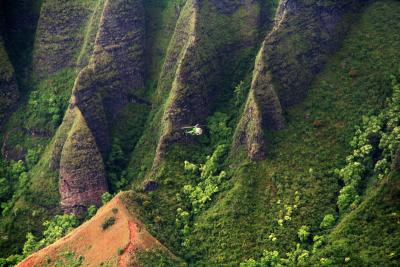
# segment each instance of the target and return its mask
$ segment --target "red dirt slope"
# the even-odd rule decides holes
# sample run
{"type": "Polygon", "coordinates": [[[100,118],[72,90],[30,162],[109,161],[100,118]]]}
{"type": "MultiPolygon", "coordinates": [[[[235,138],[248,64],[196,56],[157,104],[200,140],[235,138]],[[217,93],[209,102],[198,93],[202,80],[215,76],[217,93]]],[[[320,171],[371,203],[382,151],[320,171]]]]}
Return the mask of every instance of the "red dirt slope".
{"type": "Polygon", "coordinates": [[[98,211],[96,215],[90,220],[86,222],[66,236],[53,244],[28,257],[16,266],[20,267],[43,266],[52,266],[58,260],[62,258],[62,254],[66,252],[73,252],[78,257],[83,255],[84,259],[82,266],[100,266],[100,264],[105,264],[105,266],[137,266],[132,260],[132,256],[137,250],[160,249],[166,250],[155,238],[148,233],[141,222],[132,214],[127,210],[120,198],[124,194],[122,193],[115,197],[108,203],[98,211]],[[114,224],[103,230],[102,225],[104,221],[112,216],[116,219],[114,224]]]}

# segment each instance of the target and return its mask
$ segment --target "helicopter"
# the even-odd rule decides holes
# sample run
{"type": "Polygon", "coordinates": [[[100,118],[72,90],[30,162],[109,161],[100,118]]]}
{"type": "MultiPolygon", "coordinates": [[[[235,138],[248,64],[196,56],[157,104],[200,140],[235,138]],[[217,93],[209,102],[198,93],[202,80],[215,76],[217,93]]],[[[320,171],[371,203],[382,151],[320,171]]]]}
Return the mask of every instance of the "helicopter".
{"type": "Polygon", "coordinates": [[[195,124],[197,125],[191,126],[183,127],[180,129],[185,130],[185,133],[189,135],[197,136],[201,136],[203,133],[203,129],[201,127],[204,125],[195,124]]]}

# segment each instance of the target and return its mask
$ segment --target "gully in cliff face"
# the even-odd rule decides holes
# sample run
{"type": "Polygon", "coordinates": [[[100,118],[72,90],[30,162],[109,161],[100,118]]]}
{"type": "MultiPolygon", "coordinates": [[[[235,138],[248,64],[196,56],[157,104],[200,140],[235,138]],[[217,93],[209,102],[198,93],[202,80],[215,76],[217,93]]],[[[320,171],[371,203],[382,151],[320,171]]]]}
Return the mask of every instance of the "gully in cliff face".
{"type": "Polygon", "coordinates": [[[339,47],[357,13],[356,12],[365,1],[357,0],[335,1],[327,1],[319,4],[298,0],[286,0],[280,2],[276,15],[275,24],[265,39],[256,61],[256,65],[253,75],[253,80],[245,110],[236,131],[234,149],[245,145],[249,158],[256,160],[264,159],[266,147],[265,137],[265,130],[278,130],[284,127],[285,121],[283,114],[284,109],[298,103],[306,97],[307,91],[316,75],[320,72],[327,60],[339,47]]]}
{"type": "Polygon", "coordinates": [[[110,147],[109,126],[113,122],[120,111],[133,99],[141,99],[135,96],[137,90],[144,88],[144,80],[145,68],[144,63],[145,25],[143,4],[141,0],[120,0],[116,1],[105,1],[92,55],[88,65],[81,70],[75,83],[71,105],[74,123],[64,144],[62,150],[60,164],[60,181],[61,204],[65,211],[72,210],[76,212],[83,207],[87,207],[92,204],[100,205],[101,194],[107,191],[107,185],[103,159],[107,156],[110,147]]]}
{"type": "MultiPolygon", "coordinates": [[[[158,87],[159,94],[167,98],[162,119],[162,127],[154,161],[153,168],[158,166],[168,147],[171,143],[182,142],[184,133],[180,129],[185,126],[204,122],[211,113],[223,88],[231,86],[224,82],[231,79],[232,73],[237,71],[224,66],[238,64],[239,57],[236,56],[252,49],[256,44],[259,23],[260,7],[258,1],[244,0],[227,1],[187,1],[176,27],[175,34],[171,42],[161,75],[158,87]]],[[[200,133],[199,129],[194,129],[194,133],[200,133]]]]}

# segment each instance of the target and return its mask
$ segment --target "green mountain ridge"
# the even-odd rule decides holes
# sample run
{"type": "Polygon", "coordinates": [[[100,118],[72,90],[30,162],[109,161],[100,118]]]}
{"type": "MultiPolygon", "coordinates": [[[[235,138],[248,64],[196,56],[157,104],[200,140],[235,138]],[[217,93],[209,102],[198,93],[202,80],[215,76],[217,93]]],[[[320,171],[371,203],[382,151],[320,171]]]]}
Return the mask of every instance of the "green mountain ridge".
{"type": "MultiPolygon", "coordinates": [[[[87,219],[94,205],[100,207],[106,195],[126,191],[123,198],[126,208],[143,222],[147,230],[171,252],[137,251],[133,257],[139,266],[395,266],[400,264],[399,126],[400,56],[400,2],[393,0],[364,1],[360,0],[325,1],[309,0],[185,0],[41,0],[2,0],[0,4],[0,202],[0,266],[12,266],[43,246],[28,250],[30,232],[38,239],[46,238],[47,221],[62,213],[73,213],[80,223],[87,219]],[[204,130],[200,136],[189,135],[185,128],[197,124],[204,130]]],[[[83,259],[79,266],[91,265],[83,259]]],[[[25,260],[19,266],[30,266],[25,260]]],[[[59,232],[56,239],[66,234],[59,232]]],[[[70,251],[79,256],[81,251],[70,251]]]]}

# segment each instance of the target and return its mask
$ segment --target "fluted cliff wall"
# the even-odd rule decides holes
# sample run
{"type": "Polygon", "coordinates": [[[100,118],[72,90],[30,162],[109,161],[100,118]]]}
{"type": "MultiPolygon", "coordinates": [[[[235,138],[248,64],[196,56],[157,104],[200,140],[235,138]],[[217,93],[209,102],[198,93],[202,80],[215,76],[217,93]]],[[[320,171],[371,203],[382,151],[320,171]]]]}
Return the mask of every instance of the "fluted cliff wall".
{"type": "MultiPolygon", "coordinates": [[[[107,191],[107,185],[104,167],[104,159],[109,151],[110,143],[109,137],[110,131],[109,125],[115,118],[124,106],[128,104],[135,91],[144,87],[145,72],[144,57],[145,26],[143,5],[141,1],[105,1],[97,32],[92,55],[88,65],[82,69],[77,77],[74,88],[70,108],[82,114],[74,119],[74,125],[84,120],[86,125],[85,133],[72,127],[69,134],[76,137],[76,142],[83,145],[70,146],[67,138],[61,152],[53,154],[53,162],[58,162],[57,157],[61,156],[60,169],[61,182],[60,189],[63,207],[87,206],[91,204],[99,204],[101,194],[107,191]],[[81,155],[91,161],[93,168],[87,168],[86,164],[74,164],[76,155],[81,155]],[[77,187],[66,186],[70,183],[80,184],[85,188],[84,193],[77,187]],[[90,148],[84,146],[85,142],[90,142],[90,148]],[[67,170],[73,171],[73,174],[69,174],[67,170]],[[93,140],[88,137],[92,135],[93,140]]],[[[66,118],[65,122],[67,125],[71,118],[66,118]]],[[[57,141],[62,142],[65,136],[57,141]]]]}
{"type": "Polygon", "coordinates": [[[282,110],[299,102],[304,99],[313,79],[321,70],[329,57],[338,49],[357,13],[366,1],[351,0],[347,1],[328,1],[317,3],[298,0],[285,0],[280,2],[275,19],[275,24],[271,32],[266,36],[256,60],[251,88],[245,111],[236,131],[235,146],[245,145],[250,158],[259,160],[265,158],[265,130],[276,130],[284,127],[285,121],[282,110]]]}
{"type": "Polygon", "coordinates": [[[158,94],[164,98],[169,90],[162,120],[162,130],[156,153],[155,164],[160,160],[168,145],[182,138],[181,127],[198,123],[203,123],[212,111],[216,100],[226,85],[220,82],[233,74],[221,67],[227,64],[235,64],[235,57],[239,58],[240,54],[252,49],[256,45],[259,23],[260,7],[258,3],[253,1],[187,1],[177,25],[176,30],[168,51],[159,83],[158,94]]]}
{"type": "Polygon", "coordinates": [[[76,0],[71,1],[59,0],[48,0],[43,2],[37,27],[33,57],[33,74],[39,78],[45,78],[65,68],[71,67],[75,67],[79,49],[82,45],[84,41],[86,24],[90,18],[93,9],[95,5],[95,1],[88,1],[86,4],[76,0]]]}

